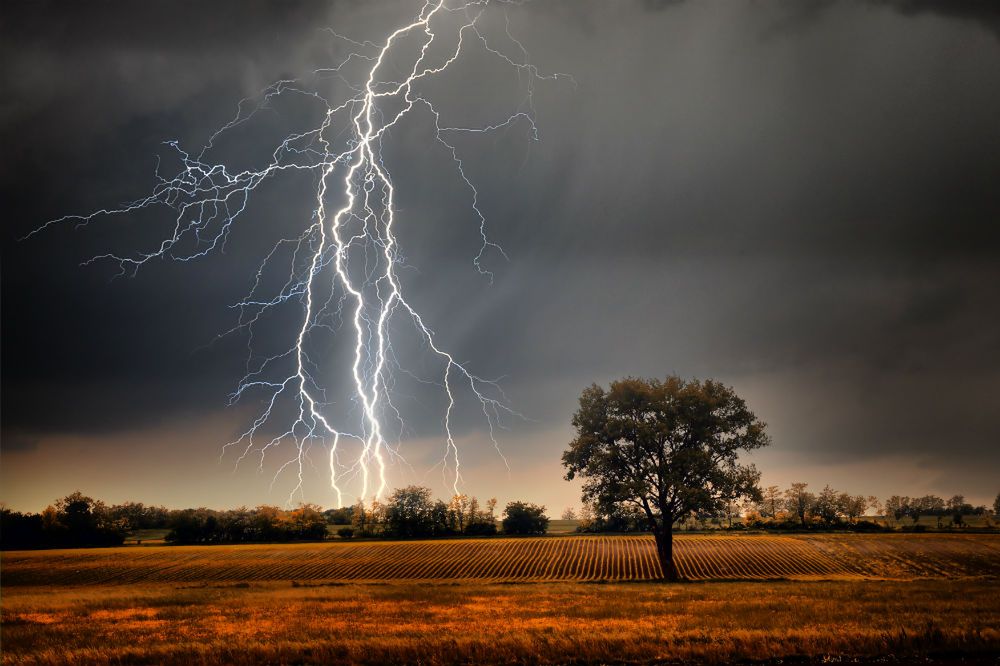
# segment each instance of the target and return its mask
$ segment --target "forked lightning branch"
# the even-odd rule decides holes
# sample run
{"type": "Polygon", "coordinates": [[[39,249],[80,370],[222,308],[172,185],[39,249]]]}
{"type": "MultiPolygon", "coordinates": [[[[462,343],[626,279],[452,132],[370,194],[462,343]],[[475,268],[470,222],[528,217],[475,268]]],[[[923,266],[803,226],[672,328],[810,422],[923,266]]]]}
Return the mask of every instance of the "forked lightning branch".
{"type": "Polygon", "coordinates": [[[64,221],[84,225],[99,218],[163,206],[173,210],[172,231],[151,248],[128,255],[105,253],[88,261],[115,261],[130,276],[151,260],[163,258],[183,262],[205,259],[221,250],[254,204],[255,189],[281,172],[300,172],[316,182],[312,214],[293,234],[286,233],[258,265],[248,267],[255,277],[249,294],[236,305],[240,316],[234,328],[253,340],[255,326],[274,313],[295,313],[287,322],[288,349],[276,354],[255,354],[251,344],[245,373],[231,396],[233,402],[252,396],[264,405],[240,435],[223,447],[242,463],[252,461],[262,469],[270,455],[279,456],[275,479],[290,472],[296,478],[288,499],[302,495],[307,465],[328,464],[330,483],[340,506],[347,497],[378,498],[385,492],[387,467],[402,462],[403,417],[395,402],[396,377],[402,373],[441,392],[441,468],[456,494],[461,484],[461,443],[455,433],[455,413],[460,395],[477,405],[497,455],[502,459],[496,431],[504,417],[515,414],[495,382],[479,376],[441,345],[431,324],[411,305],[399,270],[403,254],[396,231],[408,221],[397,210],[394,180],[382,151],[406,117],[424,113],[430,119],[426,150],[444,150],[468,198],[467,215],[482,241],[468,268],[491,282],[486,258],[504,252],[490,237],[474,182],[467,176],[455,136],[522,127],[528,140],[537,140],[532,93],[536,81],[564,78],[561,74],[543,74],[529,62],[527,50],[509,29],[508,2],[493,0],[453,3],[440,0],[423,4],[411,21],[392,29],[381,42],[356,41],[329,29],[327,37],[344,47],[345,56],[302,79],[280,80],[239,105],[235,117],[214,133],[203,148],[191,152],[172,140],[181,167],[172,177],[159,173],[151,194],[122,206],[53,220],[34,232],[64,221]],[[425,91],[429,83],[473,50],[512,69],[523,95],[504,114],[475,125],[451,124],[425,91]],[[235,170],[212,157],[222,139],[289,95],[323,105],[322,121],[284,136],[259,169],[235,170]],[[414,335],[437,361],[432,374],[416,376],[396,354],[394,342],[398,335],[414,335]],[[329,374],[317,357],[330,347],[328,336],[348,336],[349,360],[329,374]],[[328,394],[337,381],[350,385],[351,410],[336,410],[328,394]],[[268,288],[264,275],[285,261],[281,288],[268,288]]]}

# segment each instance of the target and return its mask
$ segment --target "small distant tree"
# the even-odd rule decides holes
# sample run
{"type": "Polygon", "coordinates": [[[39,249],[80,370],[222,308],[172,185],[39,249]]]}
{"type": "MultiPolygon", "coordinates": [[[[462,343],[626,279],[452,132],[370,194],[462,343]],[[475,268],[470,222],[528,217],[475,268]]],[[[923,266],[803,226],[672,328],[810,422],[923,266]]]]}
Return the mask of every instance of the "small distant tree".
{"type": "Polygon", "coordinates": [[[77,491],[68,496],[58,499],[52,509],[52,516],[47,520],[43,513],[43,523],[50,522],[53,528],[50,533],[55,543],[67,546],[85,546],[118,545],[122,543],[129,527],[126,520],[113,518],[109,513],[108,508],[103,502],[84,495],[77,491]]]}
{"type": "Polygon", "coordinates": [[[205,541],[205,515],[200,511],[193,508],[173,512],[170,519],[170,530],[164,539],[169,543],[179,543],[184,544],[201,543],[205,541]]]}
{"type": "MultiPolygon", "coordinates": [[[[280,507],[269,505],[259,505],[253,511],[252,523],[255,534],[255,540],[268,541],[282,541],[285,530],[281,524],[283,511],[280,507]]],[[[205,518],[210,524],[206,526],[206,531],[211,531],[217,521],[214,512],[205,518]]]]}
{"type": "Polygon", "coordinates": [[[622,502],[597,506],[591,508],[594,517],[587,531],[600,532],[614,532],[618,533],[650,531],[649,523],[642,510],[632,504],[622,502]]]}
{"type": "Polygon", "coordinates": [[[742,498],[738,503],[738,515],[743,525],[748,525],[752,522],[757,523],[761,522],[763,503],[752,498],[742,498]]]}
{"type": "Polygon", "coordinates": [[[720,512],[728,502],[745,497],[760,500],[759,473],[753,465],[740,465],[739,455],[769,444],[764,425],[732,389],[715,380],[687,381],[671,375],[664,380],[628,378],[612,382],[608,390],[594,384],[582,392],[572,422],[577,435],[563,457],[567,480],[583,477],[583,502],[596,502],[599,514],[612,513],[618,505],[627,505],[641,514],[654,537],[663,576],[675,581],[679,574],[673,560],[672,535],[674,523],[693,511],[720,512]]]}
{"type": "MultiPolygon", "coordinates": [[[[837,494],[835,501],[838,517],[846,517],[849,522],[853,522],[857,515],[852,515],[852,503],[855,497],[846,492],[842,492],[837,494]]],[[[862,497],[862,502],[864,501],[862,497]]]]}
{"type": "Polygon", "coordinates": [[[784,491],[785,507],[788,512],[798,518],[801,526],[805,527],[807,515],[808,517],[817,499],[814,494],[806,490],[808,483],[795,482],[789,488],[784,491]]]}
{"type": "Polygon", "coordinates": [[[882,516],[884,517],[882,505],[877,496],[871,495],[866,498],[866,510],[870,510],[873,511],[875,516],[882,516]]]}
{"type": "Polygon", "coordinates": [[[433,534],[433,525],[432,514],[433,510],[432,493],[430,488],[411,485],[394,491],[387,500],[385,507],[385,531],[388,535],[407,538],[427,536],[433,534]]]}
{"type": "Polygon", "coordinates": [[[359,499],[353,508],[351,525],[356,535],[364,537],[369,537],[375,535],[379,528],[384,511],[382,505],[375,500],[370,507],[366,507],[363,500],[359,499]]]}
{"type": "MultiPolygon", "coordinates": [[[[288,513],[287,518],[289,525],[289,538],[298,539],[318,540],[326,538],[327,532],[327,521],[319,505],[304,503],[288,513]]],[[[238,518],[238,511],[228,512],[238,518]]]]}
{"type": "Polygon", "coordinates": [[[945,509],[945,503],[943,499],[935,495],[926,495],[916,500],[911,503],[911,516],[915,525],[918,523],[920,515],[929,515],[936,516],[938,527],[940,527],[940,521],[945,509]]]}
{"type": "Polygon", "coordinates": [[[1000,517],[1000,494],[999,492],[994,501],[993,506],[993,512],[994,516],[1000,517]]]}
{"type": "Polygon", "coordinates": [[[59,513],[55,507],[51,505],[49,505],[42,511],[41,516],[43,528],[48,531],[59,529],[65,529],[65,526],[61,523],[59,513]]]}
{"type": "Polygon", "coordinates": [[[59,522],[72,532],[77,534],[86,535],[96,531],[99,517],[104,507],[102,503],[84,495],[78,491],[56,501],[55,507],[59,517],[59,522]]]}
{"type": "Polygon", "coordinates": [[[766,516],[774,519],[781,505],[781,492],[778,485],[772,485],[762,490],[762,497],[761,512],[766,516]]]}
{"type": "Polygon", "coordinates": [[[484,536],[496,534],[497,530],[496,523],[492,510],[486,511],[480,510],[480,506],[477,498],[473,497],[469,500],[467,512],[466,524],[464,534],[474,536],[484,536]]]}
{"type": "MultiPolygon", "coordinates": [[[[221,541],[231,543],[251,541],[256,538],[253,527],[254,523],[253,512],[244,506],[223,513],[224,519],[220,534],[221,541]]],[[[317,538],[325,538],[325,518],[322,518],[322,530],[317,530],[317,538]]]]}
{"type": "Polygon", "coordinates": [[[497,504],[497,500],[495,497],[487,500],[487,510],[491,521],[496,521],[495,512],[497,504]]]}
{"type": "Polygon", "coordinates": [[[353,521],[353,513],[356,507],[350,506],[333,509],[327,509],[323,513],[328,523],[332,525],[350,525],[353,521]]]}
{"type": "Polygon", "coordinates": [[[373,499],[369,509],[369,520],[374,532],[380,531],[384,532],[385,525],[387,520],[387,505],[377,499],[373,499]]]}
{"type": "Polygon", "coordinates": [[[480,507],[478,499],[475,497],[470,497],[465,510],[465,518],[464,522],[465,526],[464,533],[468,533],[470,527],[480,522],[483,516],[480,507]]]}
{"type": "Polygon", "coordinates": [[[436,536],[448,536],[455,534],[454,524],[455,522],[447,504],[440,499],[435,501],[431,509],[431,524],[432,533],[436,536]]]}
{"type": "Polygon", "coordinates": [[[734,519],[740,518],[742,514],[742,508],[740,503],[730,498],[729,500],[725,501],[722,509],[721,514],[727,521],[727,527],[731,528],[733,527],[734,519]]]}
{"type": "Polygon", "coordinates": [[[545,507],[530,503],[517,501],[508,503],[505,509],[502,523],[503,533],[508,534],[544,534],[548,527],[549,518],[544,515],[545,507]]]}
{"type": "Polygon", "coordinates": [[[577,515],[572,507],[568,507],[561,513],[561,520],[568,521],[572,521],[577,520],[577,515]]]}
{"type": "Polygon", "coordinates": [[[961,527],[964,523],[964,515],[971,512],[972,508],[971,505],[967,504],[963,495],[957,494],[949,499],[946,503],[947,510],[951,515],[952,525],[961,527]]]}
{"type": "Polygon", "coordinates": [[[845,516],[849,522],[854,523],[862,516],[864,515],[868,504],[867,498],[861,495],[851,495],[847,493],[841,493],[838,498],[837,503],[839,514],[845,516]]]}
{"type": "Polygon", "coordinates": [[[892,495],[886,501],[884,507],[887,520],[890,516],[894,522],[899,522],[904,517],[910,514],[911,501],[909,497],[904,496],[892,495]]]}
{"type": "Polygon", "coordinates": [[[813,511],[827,526],[835,524],[838,520],[841,506],[840,501],[841,495],[828,484],[827,484],[815,499],[813,511]]]}
{"type": "Polygon", "coordinates": [[[147,506],[138,502],[126,502],[119,505],[114,505],[106,509],[106,516],[113,521],[121,521],[126,530],[132,531],[136,530],[162,528],[166,526],[168,513],[165,507],[159,506],[147,506]]]}
{"type": "Polygon", "coordinates": [[[468,521],[470,500],[468,496],[464,494],[456,494],[451,499],[448,506],[454,530],[458,533],[464,533],[468,521]]]}

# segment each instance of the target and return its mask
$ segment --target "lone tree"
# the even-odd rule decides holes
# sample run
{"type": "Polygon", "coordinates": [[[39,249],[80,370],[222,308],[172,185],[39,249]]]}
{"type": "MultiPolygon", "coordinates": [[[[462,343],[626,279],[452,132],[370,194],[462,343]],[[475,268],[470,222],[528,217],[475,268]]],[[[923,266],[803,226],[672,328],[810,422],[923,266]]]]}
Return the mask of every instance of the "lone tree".
{"type": "Polygon", "coordinates": [[[763,424],[732,389],[714,380],[699,381],[670,376],[664,380],[628,378],[612,382],[608,391],[596,384],[584,390],[579,398],[580,407],[571,420],[578,434],[562,457],[567,481],[582,476],[584,502],[595,502],[599,511],[606,514],[621,506],[639,509],[654,536],[663,575],[668,580],[678,580],[678,572],[672,558],[672,523],[693,512],[720,511],[728,502],[746,497],[760,502],[761,494],[757,486],[760,474],[753,465],[739,465],[738,453],[760,448],[770,443],[763,424]]]}

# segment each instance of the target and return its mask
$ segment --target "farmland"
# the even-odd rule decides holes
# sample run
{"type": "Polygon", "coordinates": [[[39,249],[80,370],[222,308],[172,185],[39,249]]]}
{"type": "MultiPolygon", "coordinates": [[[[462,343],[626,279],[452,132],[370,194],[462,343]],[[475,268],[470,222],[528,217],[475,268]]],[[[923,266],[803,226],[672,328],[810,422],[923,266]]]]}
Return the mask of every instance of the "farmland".
{"type": "MultiPolygon", "coordinates": [[[[3,586],[260,581],[296,580],[303,581],[456,580],[497,581],[622,581],[655,579],[660,573],[651,537],[645,536],[570,536],[566,537],[479,539],[395,542],[375,541],[265,545],[168,547],[160,546],[81,550],[7,552],[3,560],[3,586]]],[[[675,540],[675,555],[681,575],[689,580],[858,579],[887,579],[1000,577],[1000,535],[863,535],[841,534],[835,535],[679,535],[675,540]]]]}
{"type": "Polygon", "coordinates": [[[648,580],[659,574],[649,536],[580,536],[393,542],[374,541],[191,547],[137,546],[103,549],[3,553],[2,664],[202,663],[513,663],[726,662],[740,660],[907,657],[961,658],[963,663],[994,663],[1000,653],[1000,597],[995,592],[1000,569],[1000,536],[992,535],[680,535],[675,542],[680,571],[693,582],[669,586],[648,580]]]}

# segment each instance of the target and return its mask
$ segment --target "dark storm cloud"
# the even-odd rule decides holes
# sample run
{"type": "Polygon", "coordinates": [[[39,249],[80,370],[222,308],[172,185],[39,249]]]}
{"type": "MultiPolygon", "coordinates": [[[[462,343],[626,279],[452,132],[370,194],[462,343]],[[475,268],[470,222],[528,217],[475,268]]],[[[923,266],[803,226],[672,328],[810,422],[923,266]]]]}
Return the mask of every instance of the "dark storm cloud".
{"type": "MultiPolygon", "coordinates": [[[[925,455],[945,468],[960,454],[979,461],[976,493],[1000,463],[996,386],[1000,384],[1000,318],[994,286],[1000,282],[1000,45],[995,2],[582,3],[575,0],[511,8],[511,26],[544,70],[572,73],[578,85],[538,85],[536,93],[541,143],[525,142],[523,128],[461,144],[494,236],[512,258],[487,257],[498,278],[491,287],[474,274],[475,226],[461,211],[467,193],[450,181],[447,155],[425,151],[426,117],[401,128],[386,157],[395,167],[401,207],[410,222],[398,231],[409,262],[421,269],[404,274],[413,298],[451,350],[485,376],[507,376],[503,386],[532,421],[513,424],[512,447],[526,466],[544,453],[517,444],[523,432],[564,427],[580,387],[625,374],[717,376],[746,392],[776,433],[776,449],[817,462],[925,455]]],[[[159,142],[170,137],[198,144],[232,115],[236,101],[274,80],[328,64],[339,48],[321,29],[327,25],[358,39],[374,38],[409,6],[379,4],[166,4],[4,8],[2,29],[4,161],[3,362],[4,446],[58,432],[111,432],[139,426],[164,429],[220,413],[243,367],[244,338],[212,339],[233,324],[231,305],[248,287],[247,263],[258,258],[275,223],[298,227],[308,216],[309,179],[267,186],[226,254],[191,264],[156,262],[133,278],[109,282],[115,267],[76,267],[79,261],[109,248],[148,247],[170,218],[102,221],[84,230],[57,229],[23,244],[13,240],[48,218],[134,198],[148,189],[159,142]]],[[[509,112],[511,78],[487,60],[475,60],[436,90],[443,108],[476,121],[509,112]]],[[[430,437],[440,422],[431,397],[418,396],[409,407],[413,434],[430,437]]],[[[249,151],[281,123],[276,113],[245,137],[249,151]]],[[[468,416],[463,432],[482,426],[468,416]]]]}
{"type": "MultiPolygon", "coordinates": [[[[204,8],[197,3],[162,2],[139,5],[70,3],[5,5],[1,47],[5,101],[0,107],[5,151],[2,166],[5,196],[4,256],[4,381],[6,390],[4,427],[51,430],[128,427],[160,418],[176,409],[207,411],[222,404],[241,366],[231,340],[204,347],[232,321],[226,309],[246,286],[246,276],[221,264],[192,266],[190,272],[159,264],[135,280],[111,280],[118,269],[106,265],[82,270],[77,263],[116,246],[115,233],[129,233],[118,249],[148,248],[170,219],[164,209],[111,231],[98,225],[83,234],[56,230],[52,237],[20,243],[16,240],[46,219],[132,200],[150,188],[155,155],[167,154],[161,142],[177,137],[186,147],[206,140],[213,129],[232,117],[238,101],[276,79],[300,74],[315,63],[326,63],[338,47],[321,35],[333,11],[326,3],[258,3],[248,12],[244,3],[220,2],[204,8]],[[173,277],[187,273],[191,282],[174,283],[173,277]]],[[[264,195],[264,204],[270,213],[276,205],[264,195]]]]}
{"type": "MultiPolygon", "coordinates": [[[[943,2],[935,0],[863,0],[868,4],[874,7],[891,9],[905,16],[933,15],[949,18],[976,22],[1000,38],[1000,5],[990,0],[954,0],[943,2]]],[[[844,0],[783,0],[785,14],[771,26],[774,34],[806,27],[820,20],[827,11],[848,3],[844,0]]]]}
{"type": "Polygon", "coordinates": [[[978,22],[991,31],[1000,39],[1000,5],[990,0],[954,0],[947,2],[936,2],[932,0],[874,0],[874,2],[885,4],[904,14],[918,16],[922,14],[935,14],[945,17],[978,22]]]}

